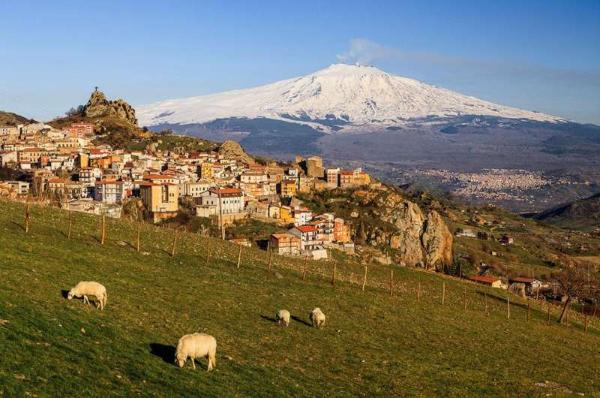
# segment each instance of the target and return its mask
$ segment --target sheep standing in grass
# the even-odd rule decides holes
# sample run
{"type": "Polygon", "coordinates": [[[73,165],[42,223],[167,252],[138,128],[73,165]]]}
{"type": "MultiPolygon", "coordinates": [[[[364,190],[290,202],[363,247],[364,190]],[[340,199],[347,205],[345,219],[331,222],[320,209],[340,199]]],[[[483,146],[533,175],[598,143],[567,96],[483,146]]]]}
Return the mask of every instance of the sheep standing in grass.
{"type": "Polygon", "coordinates": [[[288,310],[282,309],[281,310],[280,309],[276,315],[276,317],[277,323],[281,325],[286,327],[289,326],[290,320],[290,313],[288,310]]]}
{"type": "Polygon", "coordinates": [[[314,309],[313,309],[309,316],[312,323],[313,327],[320,328],[325,324],[326,318],[325,314],[318,307],[314,309]]]}
{"type": "Polygon", "coordinates": [[[216,339],[212,336],[202,333],[194,333],[182,336],[178,342],[175,355],[175,361],[180,368],[184,366],[189,357],[192,361],[193,368],[195,369],[195,359],[203,357],[206,357],[208,361],[208,366],[207,370],[210,371],[216,366],[216,352],[217,346],[216,339]]]}
{"type": "Polygon", "coordinates": [[[96,282],[90,281],[81,281],[74,287],[68,292],[68,299],[70,300],[74,298],[82,297],[85,304],[89,304],[89,296],[94,296],[96,299],[96,306],[102,310],[103,310],[107,302],[107,292],[105,287],[101,284],[96,282]]]}

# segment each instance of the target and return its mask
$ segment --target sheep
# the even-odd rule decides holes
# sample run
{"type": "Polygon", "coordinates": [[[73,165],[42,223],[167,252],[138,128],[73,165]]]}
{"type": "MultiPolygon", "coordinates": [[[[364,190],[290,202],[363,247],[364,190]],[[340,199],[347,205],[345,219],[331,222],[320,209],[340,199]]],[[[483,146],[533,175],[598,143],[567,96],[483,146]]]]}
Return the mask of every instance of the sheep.
{"type": "Polygon", "coordinates": [[[290,320],[290,313],[288,310],[282,309],[281,308],[276,315],[276,319],[278,324],[285,327],[289,326],[290,320]]]}
{"type": "Polygon", "coordinates": [[[103,310],[107,302],[107,292],[105,287],[101,284],[97,282],[89,281],[81,281],[74,287],[68,292],[68,299],[71,300],[75,297],[83,297],[84,303],[89,304],[89,300],[88,296],[94,296],[96,299],[96,306],[101,310],[103,310]]]}
{"type": "Polygon", "coordinates": [[[176,349],[175,358],[175,362],[181,369],[184,365],[189,357],[192,361],[193,369],[196,369],[195,364],[195,359],[203,357],[206,357],[208,361],[208,366],[207,370],[210,371],[216,366],[216,355],[217,343],[215,337],[202,333],[195,333],[182,336],[179,340],[176,349]]]}
{"type": "Polygon", "coordinates": [[[326,318],[325,314],[318,307],[314,309],[313,309],[309,316],[312,323],[313,327],[320,328],[325,324],[326,318]]]}

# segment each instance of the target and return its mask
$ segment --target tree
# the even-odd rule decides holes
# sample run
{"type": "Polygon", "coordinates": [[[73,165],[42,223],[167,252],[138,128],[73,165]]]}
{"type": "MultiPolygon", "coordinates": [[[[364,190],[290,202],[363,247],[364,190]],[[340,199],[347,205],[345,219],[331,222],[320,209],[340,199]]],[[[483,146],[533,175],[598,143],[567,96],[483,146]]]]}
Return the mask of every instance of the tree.
{"type": "Polygon", "coordinates": [[[557,285],[559,292],[566,297],[558,322],[562,323],[565,318],[573,300],[578,299],[591,299],[598,294],[598,281],[594,275],[590,275],[586,268],[576,264],[567,267],[560,272],[553,274],[553,280],[557,285]]]}
{"type": "Polygon", "coordinates": [[[80,105],[76,107],[78,108],[72,108],[68,111],[66,112],[66,116],[70,117],[74,116],[78,116],[83,115],[85,110],[85,106],[84,105],[80,105]]]}

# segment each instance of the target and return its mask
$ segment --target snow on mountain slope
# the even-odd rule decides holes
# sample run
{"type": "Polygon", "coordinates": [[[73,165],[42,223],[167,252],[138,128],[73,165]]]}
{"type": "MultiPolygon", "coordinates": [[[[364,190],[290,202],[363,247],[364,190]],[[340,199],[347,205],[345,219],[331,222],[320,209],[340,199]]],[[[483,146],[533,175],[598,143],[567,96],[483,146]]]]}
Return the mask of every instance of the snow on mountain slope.
{"type": "Polygon", "coordinates": [[[430,85],[408,78],[392,75],[371,66],[336,64],[312,74],[253,88],[188,98],[169,100],[138,107],[136,111],[141,125],[151,126],[162,124],[193,124],[209,122],[219,118],[240,117],[254,118],[263,117],[284,120],[294,119],[303,122],[318,122],[325,119],[340,119],[352,125],[378,124],[397,125],[412,120],[434,116],[449,117],[464,115],[481,115],[552,122],[565,120],[554,116],[499,105],[430,85]]]}

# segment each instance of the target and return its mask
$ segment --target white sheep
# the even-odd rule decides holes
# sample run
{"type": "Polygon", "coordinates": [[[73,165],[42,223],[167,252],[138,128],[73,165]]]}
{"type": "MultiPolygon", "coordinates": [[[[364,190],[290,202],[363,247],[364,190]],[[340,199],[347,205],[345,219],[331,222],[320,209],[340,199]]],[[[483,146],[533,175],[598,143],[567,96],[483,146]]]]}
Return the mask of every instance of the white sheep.
{"type": "Polygon", "coordinates": [[[203,357],[206,357],[208,361],[208,366],[207,370],[210,371],[216,366],[216,355],[217,343],[215,337],[202,333],[195,333],[182,336],[178,342],[175,355],[175,362],[180,368],[184,366],[189,357],[192,361],[193,368],[195,369],[195,359],[203,357]]]}
{"type": "Polygon", "coordinates": [[[88,296],[94,296],[96,299],[96,306],[103,310],[107,302],[107,292],[105,287],[101,284],[96,282],[90,281],[81,281],[67,293],[69,301],[75,297],[83,297],[84,303],[89,304],[89,300],[88,296]]]}
{"type": "Polygon", "coordinates": [[[290,313],[288,310],[282,309],[281,310],[280,309],[276,315],[276,317],[277,323],[281,325],[286,327],[289,326],[290,320],[290,313]]]}
{"type": "Polygon", "coordinates": [[[325,324],[326,318],[325,314],[318,307],[314,309],[313,309],[309,316],[312,323],[313,327],[320,328],[325,324]]]}

